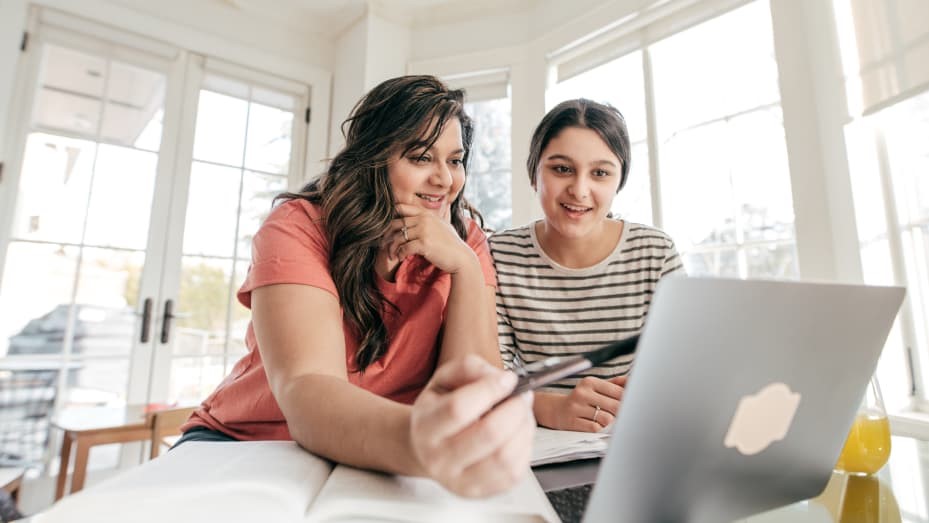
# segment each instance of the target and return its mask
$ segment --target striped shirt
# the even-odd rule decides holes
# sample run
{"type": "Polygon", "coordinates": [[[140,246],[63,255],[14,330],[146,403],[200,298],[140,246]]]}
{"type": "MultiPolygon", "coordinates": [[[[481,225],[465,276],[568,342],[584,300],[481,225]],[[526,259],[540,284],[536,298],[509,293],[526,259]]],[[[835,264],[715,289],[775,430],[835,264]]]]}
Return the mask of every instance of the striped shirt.
{"type": "MultiPolygon", "coordinates": [[[[572,355],[585,352],[638,333],[641,329],[655,288],[660,278],[677,271],[683,275],[681,260],[670,237],[666,233],[649,226],[626,222],[621,238],[612,254],[594,266],[578,269],[563,267],[547,256],[541,248],[532,224],[494,234],[489,241],[498,279],[496,295],[499,343],[505,365],[509,368],[518,367],[555,355],[572,355]]],[[[570,390],[584,375],[606,378],[628,374],[634,355],[628,355],[611,360],[578,376],[561,380],[543,389],[550,392],[570,390]]]]}

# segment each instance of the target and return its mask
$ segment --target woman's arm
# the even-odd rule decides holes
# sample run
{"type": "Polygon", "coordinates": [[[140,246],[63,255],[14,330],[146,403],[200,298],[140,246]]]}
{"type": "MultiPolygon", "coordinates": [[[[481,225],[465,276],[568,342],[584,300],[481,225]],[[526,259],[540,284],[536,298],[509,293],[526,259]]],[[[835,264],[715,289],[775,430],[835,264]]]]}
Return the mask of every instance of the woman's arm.
{"type": "Polygon", "coordinates": [[[485,284],[483,273],[475,256],[473,269],[466,273],[459,272],[452,275],[452,285],[447,307],[446,319],[443,328],[442,346],[439,358],[439,365],[447,361],[462,357],[467,354],[477,354],[499,369],[503,367],[496,334],[495,288],[485,284]]]}
{"type": "Polygon", "coordinates": [[[438,268],[450,274],[452,283],[446,309],[439,360],[440,364],[471,354],[477,354],[497,367],[502,368],[496,332],[495,289],[486,283],[478,256],[472,248],[459,237],[447,219],[408,204],[397,204],[397,210],[401,217],[392,223],[388,236],[394,238],[389,250],[398,260],[413,254],[421,255],[438,268]]]}
{"type": "Polygon", "coordinates": [[[515,444],[531,447],[532,416],[530,407],[521,399],[510,400],[491,410],[513,387],[514,376],[478,361],[459,360],[441,368],[412,408],[386,399],[348,383],[341,315],[336,297],[323,290],[306,285],[283,284],[260,287],[252,291],[251,301],[255,333],[271,388],[295,440],[309,451],[340,463],[406,475],[427,475],[461,495],[486,495],[511,486],[528,465],[528,455],[515,444]],[[494,468],[502,475],[498,479],[490,476],[494,468]]]}

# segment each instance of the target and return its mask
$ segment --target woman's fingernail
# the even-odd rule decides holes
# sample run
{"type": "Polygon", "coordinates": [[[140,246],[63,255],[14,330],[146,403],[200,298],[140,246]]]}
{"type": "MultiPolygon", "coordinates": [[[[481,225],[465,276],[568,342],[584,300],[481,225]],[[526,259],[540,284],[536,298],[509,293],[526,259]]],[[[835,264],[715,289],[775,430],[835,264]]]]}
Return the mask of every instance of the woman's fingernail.
{"type": "Polygon", "coordinates": [[[507,371],[503,372],[499,379],[499,385],[501,389],[506,390],[512,390],[516,383],[516,375],[511,372],[507,371]]]}

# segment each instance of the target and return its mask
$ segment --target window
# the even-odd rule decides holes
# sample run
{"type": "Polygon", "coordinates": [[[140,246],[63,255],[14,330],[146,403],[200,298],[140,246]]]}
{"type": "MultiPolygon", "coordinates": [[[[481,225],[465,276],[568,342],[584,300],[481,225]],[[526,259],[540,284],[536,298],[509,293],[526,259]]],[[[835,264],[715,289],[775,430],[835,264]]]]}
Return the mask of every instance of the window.
{"type": "Polygon", "coordinates": [[[250,240],[270,208],[273,197],[302,181],[309,86],[153,42],[111,28],[97,31],[93,21],[76,25],[82,32],[40,22],[24,55],[21,78],[22,114],[13,133],[16,152],[9,165],[14,206],[4,210],[0,227],[9,228],[9,242],[0,246],[0,372],[7,374],[45,372],[54,374],[51,399],[59,413],[72,407],[156,403],[200,403],[245,352],[244,340],[249,314],[234,298],[250,261],[250,240]]]}
{"type": "Polygon", "coordinates": [[[546,95],[549,108],[566,98],[585,97],[612,104],[625,114],[633,146],[633,156],[629,184],[613,203],[617,215],[663,227],[674,238],[689,273],[736,277],[794,277],[798,275],[791,193],[768,3],[757,1],[680,32],[648,41],[649,27],[635,36],[644,40],[640,49],[555,84],[546,95]],[[660,213],[652,209],[652,194],[659,194],[660,213]],[[659,160],[656,166],[648,165],[651,148],[659,160]],[[654,111],[654,129],[648,129],[648,111],[654,111]]]}
{"type": "Polygon", "coordinates": [[[879,374],[890,412],[906,409],[913,392],[925,406],[929,359],[929,142],[925,138],[929,133],[929,92],[925,92],[888,108],[868,118],[869,124],[877,129],[879,162],[877,168],[853,170],[853,179],[857,185],[855,192],[864,275],[867,282],[877,284],[904,284],[907,288],[907,302],[883,352],[879,374]],[[884,178],[883,188],[875,175],[879,171],[884,178]],[[912,379],[899,379],[909,374],[912,379]],[[908,372],[912,365],[913,375],[908,372]]]}
{"type": "Polygon", "coordinates": [[[185,313],[178,318],[173,343],[168,400],[184,404],[197,403],[207,396],[247,351],[244,342],[250,314],[237,300],[236,293],[244,280],[251,258],[251,239],[270,211],[273,198],[288,189],[295,120],[295,116],[304,102],[298,96],[222,75],[206,73],[200,88],[181,261],[181,274],[177,308],[185,313]]]}
{"type": "Polygon", "coordinates": [[[738,277],[796,277],[798,273],[795,250],[792,199],[783,130],[770,17],[767,2],[758,1],[665,39],[650,47],[654,74],[656,119],[664,226],[676,241],[690,273],[738,277]]]}
{"type": "Polygon", "coordinates": [[[464,193],[469,202],[482,213],[485,227],[494,230],[502,230],[512,226],[511,187],[511,107],[509,97],[490,100],[471,102],[466,103],[466,112],[473,118],[475,130],[474,134],[467,180],[464,193]]]}

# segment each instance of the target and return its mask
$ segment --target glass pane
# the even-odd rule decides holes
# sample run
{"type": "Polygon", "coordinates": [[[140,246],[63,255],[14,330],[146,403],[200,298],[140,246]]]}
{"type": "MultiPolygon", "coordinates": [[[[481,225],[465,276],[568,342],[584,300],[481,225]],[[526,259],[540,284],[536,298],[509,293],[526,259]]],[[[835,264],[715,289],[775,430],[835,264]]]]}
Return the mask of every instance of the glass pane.
{"type": "Polygon", "coordinates": [[[615,216],[632,222],[653,225],[648,155],[648,148],[646,143],[632,144],[631,157],[632,155],[631,167],[625,187],[614,198],[611,210],[615,216]]]}
{"type": "Polygon", "coordinates": [[[12,231],[12,235],[17,238],[43,241],[72,243],[76,244],[81,242],[95,153],[95,144],[88,141],[59,137],[41,133],[31,133],[27,141],[12,231]]]}
{"type": "Polygon", "coordinates": [[[171,369],[168,402],[183,405],[198,404],[211,393],[224,377],[225,373],[222,356],[211,356],[207,357],[196,357],[174,358],[171,363],[171,369]]]}
{"type": "Polygon", "coordinates": [[[656,103],[657,126],[661,137],[668,137],[679,131],[717,118],[721,115],[732,114],[779,101],[779,88],[768,2],[753,2],[745,6],[660,41],[651,47],[656,103]]]}
{"type": "Polygon", "coordinates": [[[78,310],[73,353],[92,355],[129,355],[138,327],[135,311],[138,298],[140,276],[145,258],[145,253],[86,248],[83,250],[76,301],[78,310]]]}
{"type": "Polygon", "coordinates": [[[886,238],[881,238],[861,245],[861,260],[864,279],[865,282],[872,285],[894,285],[895,282],[891,251],[889,243],[886,238]]]}
{"type": "Polygon", "coordinates": [[[227,317],[229,312],[230,294],[233,290],[231,281],[233,266],[232,260],[222,260],[185,256],[182,261],[181,278],[177,310],[180,317],[175,323],[173,350],[174,354],[223,354],[225,348],[227,317]]]}
{"type": "Polygon", "coordinates": [[[775,107],[734,117],[728,121],[728,144],[723,144],[728,150],[728,160],[731,166],[735,200],[741,203],[739,211],[740,226],[746,241],[761,240],[794,239],[794,220],[789,169],[780,107],[775,107]]]}
{"type": "Polygon", "coordinates": [[[242,166],[248,108],[248,101],[201,89],[200,94],[194,144],[194,159],[235,166],[242,166]]]}
{"type": "Polygon", "coordinates": [[[688,276],[708,276],[731,277],[736,278],[740,277],[738,265],[737,253],[735,249],[722,249],[715,250],[692,252],[688,252],[681,254],[688,276]]]}
{"type": "Polygon", "coordinates": [[[924,93],[880,114],[881,126],[887,146],[887,157],[890,164],[898,213],[903,224],[913,224],[929,220],[929,141],[924,138],[929,135],[929,93],[924,93]]]}
{"type": "Polygon", "coordinates": [[[622,112],[626,120],[631,141],[636,142],[646,140],[647,128],[642,52],[637,51],[552,86],[546,93],[546,106],[548,111],[563,100],[585,98],[614,106],[622,112]]]}
{"type": "Polygon", "coordinates": [[[146,247],[158,156],[154,153],[108,145],[99,145],[84,243],[141,250],[146,247]]]}
{"type": "Polygon", "coordinates": [[[236,230],[236,218],[240,193],[240,183],[241,171],[237,168],[232,168],[197,162],[192,162],[183,245],[183,253],[191,254],[232,257],[234,253],[236,230]]]}
{"type": "MultiPolygon", "coordinates": [[[[163,110],[166,78],[163,74],[112,61],[110,68],[110,76],[107,89],[107,101],[104,112],[101,136],[105,139],[127,146],[135,146],[143,134],[150,126],[153,121],[160,121],[160,114],[163,110]]],[[[158,150],[160,143],[160,134],[151,132],[145,144],[149,150],[158,150]]]]}
{"type": "Polygon", "coordinates": [[[510,227],[512,222],[511,132],[511,104],[509,98],[478,102],[466,103],[466,111],[473,118],[475,131],[464,192],[465,198],[483,215],[485,227],[498,230],[510,227]]]}
{"type": "Polygon", "coordinates": [[[287,174],[289,170],[292,140],[293,113],[264,105],[251,103],[249,109],[248,139],[245,166],[250,169],[279,174],[287,174]]]}
{"type": "Polygon", "coordinates": [[[717,122],[681,133],[661,148],[661,189],[664,214],[664,226],[682,250],[691,245],[706,245],[732,243],[737,242],[735,218],[737,206],[734,200],[731,174],[725,162],[726,155],[730,154],[727,131],[725,122],[717,122]],[[713,158],[715,161],[704,161],[703,158],[713,158]]]}
{"type": "Polygon", "coordinates": [[[110,405],[125,404],[128,386],[129,362],[127,358],[80,358],[75,361],[75,367],[69,371],[67,404],[80,405],[94,404],[99,405],[110,405]]]}
{"type": "Polygon", "coordinates": [[[43,62],[43,72],[37,96],[33,119],[36,125],[92,137],[96,135],[100,114],[100,99],[103,93],[106,70],[106,61],[99,57],[47,44],[43,62]]]}
{"type": "Polygon", "coordinates": [[[795,243],[772,243],[765,245],[758,245],[750,247],[746,250],[747,258],[748,277],[753,278],[763,277],[768,278],[787,279],[796,277],[798,270],[795,243]]]}
{"type": "Polygon", "coordinates": [[[237,256],[251,257],[251,241],[261,224],[270,212],[272,207],[271,203],[275,196],[287,190],[287,179],[282,176],[274,176],[250,172],[246,172],[244,176],[239,219],[239,244],[237,248],[237,256]]]}
{"type": "Polygon", "coordinates": [[[34,244],[14,241],[9,245],[0,292],[0,354],[55,354],[61,352],[67,314],[76,275],[78,248],[44,244],[34,244]]]}
{"type": "Polygon", "coordinates": [[[14,370],[6,368],[0,370],[0,466],[22,467],[41,463],[49,439],[51,411],[55,402],[57,371],[51,370],[14,370]]]}

